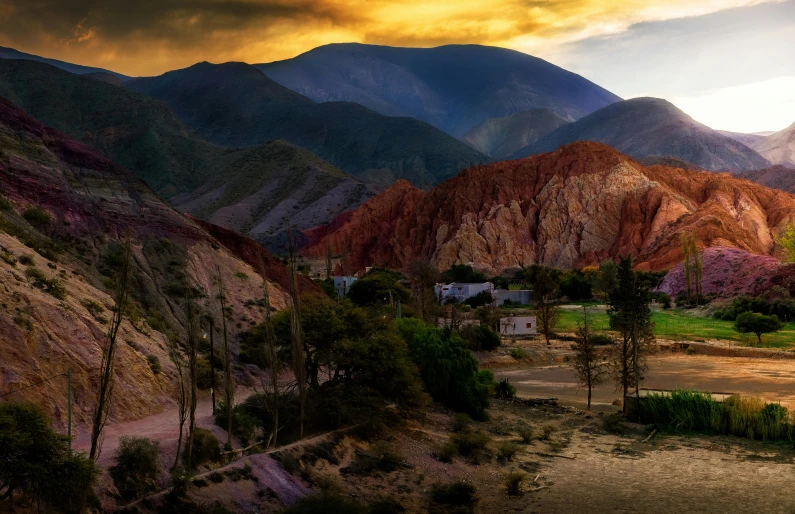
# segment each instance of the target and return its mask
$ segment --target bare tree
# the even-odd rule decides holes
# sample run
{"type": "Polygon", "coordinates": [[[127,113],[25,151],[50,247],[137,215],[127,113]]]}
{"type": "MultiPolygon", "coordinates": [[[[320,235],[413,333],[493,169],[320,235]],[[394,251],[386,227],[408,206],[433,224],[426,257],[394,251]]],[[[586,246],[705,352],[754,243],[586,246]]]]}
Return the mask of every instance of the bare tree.
{"type": "Polygon", "coordinates": [[[231,362],[232,358],[230,351],[228,340],[228,333],[226,320],[227,316],[226,309],[226,299],[224,285],[220,267],[216,265],[216,279],[218,290],[218,299],[220,303],[222,326],[222,330],[224,345],[224,353],[225,379],[224,383],[227,423],[227,447],[231,449],[232,445],[232,412],[234,401],[234,397],[231,362]]]}
{"type": "Polygon", "coordinates": [[[192,468],[192,450],[196,425],[195,416],[197,405],[197,395],[198,389],[197,385],[198,375],[197,357],[198,349],[198,341],[196,327],[195,307],[192,296],[192,288],[188,286],[185,300],[186,328],[186,348],[188,356],[188,373],[190,385],[190,393],[188,397],[189,424],[186,448],[186,463],[188,468],[192,468]]]}
{"type": "Polygon", "coordinates": [[[553,333],[560,315],[559,300],[560,296],[559,279],[556,270],[545,267],[540,267],[537,271],[533,287],[533,295],[538,326],[544,335],[547,344],[550,344],[550,336],[553,333]]]}
{"type": "Polygon", "coordinates": [[[117,337],[127,304],[130,270],[132,257],[131,252],[131,238],[128,232],[126,237],[121,267],[115,282],[115,306],[111,323],[102,348],[102,355],[96,404],[94,409],[92,421],[91,446],[89,456],[92,460],[98,459],[101,452],[103,430],[107,420],[111,404],[114,385],[115,363],[115,356],[117,337]]]}
{"type": "Polygon", "coordinates": [[[177,396],[178,406],[179,434],[177,444],[176,455],[172,470],[178,467],[185,423],[187,418],[188,397],[186,385],[186,380],[184,366],[185,366],[184,357],[181,352],[176,341],[170,338],[168,339],[168,350],[169,356],[175,366],[177,373],[177,396]]]}
{"type": "Polygon", "coordinates": [[[331,241],[330,236],[327,236],[326,241],[326,279],[332,279],[332,258],[331,241]]]}
{"type": "Polygon", "coordinates": [[[577,341],[571,346],[575,353],[575,357],[573,363],[573,368],[576,376],[580,384],[587,389],[587,410],[591,410],[592,388],[606,380],[608,369],[604,360],[599,358],[598,351],[592,342],[591,324],[588,318],[588,311],[586,307],[583,307],[583,322],[578,322],[577,335],[577,341]]]}
{"type": "MultiPolygon", "coordinates": [[[[278,378],[281,367],[278,356],[276,344],[276,337],[271,318],[271,306],[269,298],[268,283],[266,277],[264,264],[261,264],[263,283],[263,298],[265,306],[265,314],[263,322],[264,328],[264,341],[269,370],[270,386],[265,395],[266,401],[266,409],[271,413],[272,421],[272,432],[269,439],[273,447],[276,448],[278,444],[279,414],[280,402],[280,394],[278,378]]],[[[330,271],[330,256],[327,262],[327,271],[330,271]]]]}
{"type": "Polygon", "coordinates": [[[439,279],[439,271],[430,261],[418,259],[410,261],[406,269],[407,274],[411,282],[412,289],[420,309],[422,319],[427,321],[430,317],[431,311],[431,307],[435,305],[433,288],[439,279]]]}
{"type": "Polygon", "coordinates": [[[689,302],[691,294],[691,263],[690,246],[687,234],[682,232],[680,235],[680,243],[684,259],[683,264],[686,287],[686,293],[688,301],[689,302]]]}
{"type": "Polygon", "coordinates": [[[303,332],[301,324],[300,298],[298,290],[294,235],[291,227],[288,222],[288,244],[291,304],[291,337],[293,369],[299,394],[300,410],[300,422],[299,437],[303,439],[305,415],[306,388],[305,351],[303,343],[303,332]]]}

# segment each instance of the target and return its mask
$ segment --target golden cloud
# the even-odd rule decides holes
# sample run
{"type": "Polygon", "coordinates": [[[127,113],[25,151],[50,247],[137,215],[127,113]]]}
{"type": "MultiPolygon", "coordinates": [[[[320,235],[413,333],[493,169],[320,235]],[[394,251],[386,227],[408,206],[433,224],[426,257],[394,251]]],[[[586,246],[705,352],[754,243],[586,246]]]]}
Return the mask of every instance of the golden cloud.
{"type": "Polygon", "coordinates": [[[543,56],[554,46],[586,38],[620,33],[636,23],[707,14],[729,8],[752,5],[772,0],[523,0],[446,0],[442,1],[410,0],[399,2],[380,0],[141,0],[133,7],[125,0],[73,0],[1,0],[0,5],[0,44],[29,52],[82,64],[105,67],[132,75],[152,75],[205,60],[216,62],[235,60],[257,63],[289,58],[317,46],[334,42],[350,42],[425,47],[459,43],[483,44],[507,47],[543,56]]]}

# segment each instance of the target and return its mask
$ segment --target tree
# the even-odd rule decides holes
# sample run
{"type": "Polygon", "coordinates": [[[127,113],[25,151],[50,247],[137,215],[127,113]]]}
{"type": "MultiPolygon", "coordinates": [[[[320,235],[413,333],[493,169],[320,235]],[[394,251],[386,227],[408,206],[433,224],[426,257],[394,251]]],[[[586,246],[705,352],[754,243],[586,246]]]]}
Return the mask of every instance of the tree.
{"type": "Polygon", "coordinates": [[[441,279],[446,283],[458,282],[467,283],[481,283],[486,281],[486,277],[481,273],[476,271],[469,265],[454,264],[446,271],[442,274],[441,279]]]}
{"type": "Polygon", "coordinates": [[[13,500],[16,493],[22,493],[53,511],[68,513],[78,513],[84,510],[98,472],[93,459],[86,458],[84,454],[69,453],[68,438],[53,431],[48,417],[42,409],[34,404],[23,402],[0,402],[0,500],[10,500],[13,511],[13,500]]]}
{"type": "Polygon", "coordinates": [[[550,345],[550,337],[554,330],[558,320],[560,312],[558,303],[560,296],[560,281],[559,272],[551,268],[541,267],[537,270],[533,284],[533,297],[537,319],[537,323],[545,337],[546,343],[550,345]]]}
{"type": "Polygon", "coordinates": [[[232,356],[228,340],[226,302],[225,290],[223,280],[219,266],[216,266],[216,281],[218,289],[218,298],[220,305],[222,324],[222,331],[224,343],[224,383],[225,401],[227,412],[227,440],[226,444],[229,450],[232,445],[232,417],[231,412],[234,405],[234,383],[232,377],[232,356]]]}
{"type": "Polygon", "coordinates": [[[434,285],[438,282],[440,276],[436,267],[429,261],[425,260],[415,259],[409,263],[406,269],[407,276],[410,280],[414,296],[420,309],[420,316],[427,321],[430,317],[431,306],[435,305],[433,289],[434,285]]]}
{"type": "MultiPolygon", "coordinates": [[[[279,388],[278,377],[281,370],[281,363],[278,355],[276,338],[271,317],[271,306],[269,298],[268,282],[266,278],[264,262],[260,262],[260,266],[263,279],[263,294],[265,313],[263,324],[263,336],[266,359],[269,370],[270,386],[265,394],[266,408],[272,419],[272,425],[269,440],[274,448],[278,446],[279,414],[281,394],[279,388]]],[[[327,278],[331,277],[331,256],[330,245],[327,249],[327,278]]]]}
{"type": "Polygon", "coordinates": [[[439,329],[428,326],[420,320],[408,318],[395,321],[396,328],[408,345],[411,358],[418,367],[426,390],[436,400],[446,404],[455,410],[469,414],[475,419],[482,420],[488,419],[489,393],[491,384],[479,380],[477,360],[473,357],[465,341],[455,332],[445,329],[439,329]]]}
{"type": "Polygon", "coordinates": [[[350,286],[347,296],[354,303],[359,306],[390,305],[390,296],[393,302],[399,300],[405,303],[411,299],[411,293],[404,285],[400,283],[400,275],[392,271],[379,268],[374,268],[363,277],[359,279],[350,286]]]}
{"type": "Polygon", "coordinates": [[[607,376],[607,369],[603,360],[599,359],[598,351],[596,346],[593,341],[593,335],[591,331],[591,325],[588,319],[588,312],[587,308],[583,307],[583,322],[578,322],[577,335],[577,341],[571,346],[575,352],[575,358],[573,362],[573,369],[581,385],[587,389],[587,409],[590,410],[591,406],[592,391],[593,387],[603,382],[607,376]]]}
{"type": "Polygon", "coordinates": [[[102,435],[111,405],[114,384],[116,340],[127,304],[130,270],[132,257],[131,252],[131,238],[127,234],[120,270],[115,281],[115,305],[111,322],[102,349],[99,382],[97,388],[97,397],[92,418],[91,446],[89,456],[93,460],[98,459],[101,451],[102,435]]]}
{"type": "Polygon", "coordinates": [[[795,262],[795,222],[786,227],[775,240],[778,245],[782,247],[786,255],[786,260],[789,262],[795,262]]]}
{"type": "Polygon", "coordinates": [[[189,287],[185,302],[186,327],[187,331],[186,338],[186,348],[188,359],[188,373],[190,388],[188,399],[188,416],[189,422],[185,456],[188,469],[192,467],[191,456],[193,453],[193,447],[196,429],[195,414],[197,406],[197,393],[198,369],[197,362],[198,342],[196,328],[195,306],[192,297],[192,288],[189,287]]]}
{"type": "MultiPolygon", "coordinates": [[[[177,468],[179,461],[185,422],[187,418],[188,402],[188,397],[186,385],[185,366],[184,358],[175,339],[168,338],[168,354],[175,366],[176,371],[177,389],[177,403],[178,409],[179,431],[175,460],[171,469],[173,470],[177,468]]],[[[211,368],[213,374],[215,370],[211,368]]]]}
{"type": "Polygon", "coordinates": [[[612,259],[608,259],[601,262],[597,271],[593,274],[592,281],[592,289],[595,295],[603,301],[607,301],[610,291],[616,287],[618,282],[617,277],[617,271],[618,269],[615,263],[612,259]]]}
{"type": "Polygon", "coordinates": [[[734,325],[735,330],[741,333],[753,333],[757,336],[759,345],[762,344],[761,334],[776,332],[784,326],[776,315],[765,315],[753,312],[743,312],[737,316],[734,325]]]}
{"type": "MultiPolygon", "coordinates": [[[[291,307],[290,311],[291,341],[293,372],[295,376],[297,388],[299,393],[300,409],[300,422],[299,437],[303,438],[304,431],[305,409],[307,391],[305,362],[306,356],[303,340],[304,336],[301,323],[301,308],[298,290],[294,234],[288,222],[288,244],[290,285],[291,307]]],[[[347,260],[347,251],[343,261],[347,260]]]]}
{"type": "Polygon", "coordinates": [[[691,234],[681,233],[680,239],[684,260],[683,264],[686,284],[686,292],[689,303],[691,292],[691,282],[694,286],[696,304],[700,304],[703,293],[702,283],[703,269],[703,264],[700,252],[698,250],[694,236],[691,234]]]}
{"type": "Polygon", "coordinates": [[[109,468],[110,475],[120,495],[124,500],[129,501],[142,497],[157,489],[157,477],[159,470],[159,459],[160,447],[159,442],[143,437],[137,437],[121,436],[119,446],[114,455],[114,465],[109,468]]]}
{"type": "MultiPolygon", "coordinates": [[[[617,273],[618,285],[610,292],[607,311],[611,329],[619,332],[613,364],[614,377],[622,388],[625,398],[630,387],[635,387],[637,395],[639,383],[647,367],[645,357],[654,339],[650,305],[651,301],[650,291],[644,282],[640,281],[632,268],[632,257],[628,256],[620,258],[617,273]]],[[[624,413],[628,407],[624,401],[624,413]]]]}

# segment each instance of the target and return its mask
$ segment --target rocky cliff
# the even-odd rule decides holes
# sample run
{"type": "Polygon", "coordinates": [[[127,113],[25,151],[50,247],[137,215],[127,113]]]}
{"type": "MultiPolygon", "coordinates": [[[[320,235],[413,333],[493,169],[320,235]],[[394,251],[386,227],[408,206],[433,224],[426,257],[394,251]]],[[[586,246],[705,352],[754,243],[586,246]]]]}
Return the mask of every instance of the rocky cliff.
{"type": "Polygon", "coordinates": [[[304,253],[318,256],[324,253],[328,237],[335,253],[348,249],[352,264],[358,267],[373,265],[401,268],[413,259],[431,259],[441,270],[459,262],[492,271],[538,263],[564,267],[575,267],[596,263],[605,258],[632,253],[641,269],[668,269],[682,259],[678,235],[684,232],[695,234],[699,247],[721,246],[732,247],[763,255],[773,252],[775,232],[795,219],[795,197],[723,174],[690,171],[662,166],[645,167],[606,145],[590,142],[577,142],[545,154],[468,169],[425,194],[399,183],[330,225],[309,231],[310,242],[304,253]]]}
{"type": "MultiPolygon", "coordinates": [[[[37,401],[53,413],[57,421],[65,421],[65,383],[63,377],[43,382],[72,368],[75,418],[80,428],[90,416],[101,355],[100,349],[113,311],[112,283],[117,274],[122,239],[130,238],[132,245],[131,299],[118,338],[115,397],[111,415],[115,419],[132,419],[156,412],[171,399],[175,372],[167,355],[167,339],[184,339],[185,319],[182,306],[187,288],[195,289],[199,310],[220,320],[216,281],[219,275],[223,280],[229,308],[228,324],[233,342],[237,334],[263,316],[257,301],[263,297],[263,278],[257,273],[263,269],[260,258],[243,260],[228,239],[209,234],[210,225],[200,225],[174,211],[141,182],[103,156],[28,116],[0,99],[0,305],[0,394],[37,401]],[[158,360],[162,367],[160,373],[150,361],[158,360]]],[[[284,267],[272,257],[264,260],[271,300],[277,309],[286,306],[284,267]]]]}

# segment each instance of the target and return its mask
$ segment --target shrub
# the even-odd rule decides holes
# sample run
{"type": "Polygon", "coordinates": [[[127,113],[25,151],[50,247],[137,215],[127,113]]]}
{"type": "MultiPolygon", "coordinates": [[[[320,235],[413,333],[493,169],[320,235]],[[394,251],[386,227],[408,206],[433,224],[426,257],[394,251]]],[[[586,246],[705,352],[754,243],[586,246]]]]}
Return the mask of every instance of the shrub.
{"type": "Polygon", "coordinates": [[[470,417],[466,414],[462,413],[456,413],[453,418],[452,431],[457,433],[466,431],[470,428],[472,421],[470,417]]]}
{"type": "Polygon", "coordinates": [[[512,461],[513,458],[519,450],[519,446],[517,444],[510,441],[503,441],[498,447],[498,456],[502,459],[506,461],[512,461]]]}
{"type": "Polygon", "coordinates": [[[389,473],[399,468],[404,462],[403,456],[398,452],[390,444],[380,441],[371,445],[367,453],[358,453],[353,462],[347,467],[340,470],[341,472],[346,473],[362,475],[370,475],[377,471],[389,473]]]}
{"type": "Polygon", "coordinates": [[[613,339],[609,336],[605,334],[593,334],[590,338],[591,344],[597,346],[605,346],[613,344],[613,339]]]}
{"type": "MultiPolygon", "coordinates": [[[[260,420],[250,414],[247,410],[243,403],[233,406],[232,413],[232,433],[239,438],[244,445],[247,445],[254,437],[257,429],[260,425],[260,420]]],[[[214,417],[214,425],[224,428],[228,427],[225,401],[221,400],[218,405],[214,417]]]]}
{"type": "Polygon", "coordinates": [[[651,293],[652,299],[656,302],[662,305],[663,309],[670,309],[672,304],[672,300],[670,296],[666,293],[657,291],[651,293]]]}
{"type": "Polygon", "coordinates": [[[148,361],[153,374],[158,375],[162,371],[162,367],[159,358],[155,355],[148,355],[147,358],[148,361]]]}
{"type": "Polygon", "coordinates": [[[524,359],[527,355],[527,351],[522,348],[512,348],[509,353],[511,357],[517,360],[519,360],[524,359]]]}
{"type": "Polygon", "coordinates": [[[431,493],[431,497],[434,502],[439,504],[456,507],[469,506],[473,506],[477,503],[478,499],[476,488],[470,482],[460,481],[444,484],[435,484],[432,488],[431,493]]]}
{"type": "MultiPolygon", "coordinates": [[[[196,468],[208,462],[218,462],[220,459],[220,445],[216,436],[209,430],[201,428],[196,428],[194,434],[193,445],[191,455],[191,463],[192,467],[196,468]]],[[[183,457],[187,462],[188,449],[186,445],[183,457]]]]}
{"type": "Polygon", "coordinates": [[[503,481],[507,494],[514,496],[519,495],[521,491],[521,487],[522,483],[526,477],[526,474],[521,472],[516,471],[512,471],[505,475],[503,481]]]}
{"type": "Polygon", "coordinates": [[[367,511],[363,506],[353,500],[331,492],[322,492],[309,495],[297,501],[290,507],[284,510],[282,514],[326,514],[335,513],[358,514],[365,514],[367,511]]]}
{"type": "Polygon", "coordinates": [[[557,426],[550,424],[546,424],[542,426],[542,432],[541,439],[546,441],[551,439],[552,434],[558,431],[557,426]]]}
{"type": "Polygon", "coordinates": [[[25,272],[26,276],[31,279],[33,287],[35,287],[44,291],[56,298],[62,300],[66,297],[66,290],[62,282],[56,278],[48,278],[39,270],[33,266],[28,266],[25,272]]]}
{"type": "Polygon", "coordinates": [[[249,278],[247,274],[246,273],[241,271],[237,271],[236,273],[235,271],[235,277],[242,280],[246,280],[249,278]]]}
{"type": "Polygon", "coordinates": [[[763,440],[792,440],[795,434],[788,410],[777,404],[767,404],[758,397],[731,396],[722,402],[715,401],[710,394],[692,391],[678,390],[668,395],[655,394],[647,395],[640,404],[641,418],[645,423],[655,423],[674,430],[693,431],[724,434],[763,440]]]}
{"type": "Polygon", "coordinates": [[[109,473],[122,499],[128,502],[146,495],[157,488],[157,476],[159,469],[159,457],[160,447],[158,442],[144,437],[135,437],[121,436],[119,446],[114,455],[114,465],[109,468],[109,473]]]}
{"type": "Polygon", "coordinates": [[[455,446],[458,454],[477,462],[484,460],[488,457],[488,445],[490,441],[490,437],[479,429],[478,431],[469,431],[452,434],[449,439],[455,446]]]}
{"type": "Polygon", "coordinates": [[[0,260],[13,267],[16,267],[17,259],[5,248],[0,246],[0,260]]]}
{"type": "Polygon", "coordinates": [[[495,397],[502,399],[514,399],[516,392],[516,387],[509,383],[509,379],[505,378],[500,380],[495,389],[495,397]]]}
{"type": "Polygon", "coordinates": [[[12,205],[10,201],[4,196],[0,195],[0,210],[4,211],[8,211],[12,209],[12,205]]]}
{"type": "Polygon", "coordinates": [[[20,264],[25,265],[33,265],[34,263],[34,259],[33,255],[26,254],[19,256],[18,260],[20,264]]]}
{"type": "Polygon", "coordinates": [[[32,206],[27,208],[23,211],[22,216],[26,221],[39,230],[45,229],[53,224],[53,217],[49,212],[40,206],[32,206]]]}
{"type": "Polygon", "coordinates": [[[448,440],[437,448],[435,455],[438,460],[445,463],[452,463],[454,459],[458,454],[458,450],[456,445],[452,441],[448,440]]]}
{"type": "Polygon", "coordinates": [[[501,343],[500,336],[492,329],[485,325],[474,326],[468,325],[463,328],[460,332],[461,336],[468,342],[471,349],[475,351],[494,351],[501,343]]]}
{"type": "Polygon", "coordinates": [[[524,444],[528,444],[531,443],[534,435],[534,431],[532,427],[527,425],[522,425],[516,430],[521,439],[524,444]]]}
{"type": "Polygon", "coordinates": [[[482,291],[475,295],[468,298],[463,303],[473,308],[477,308],[483,306],[492,304],[494,300],[491,291],[482,291]]]}

